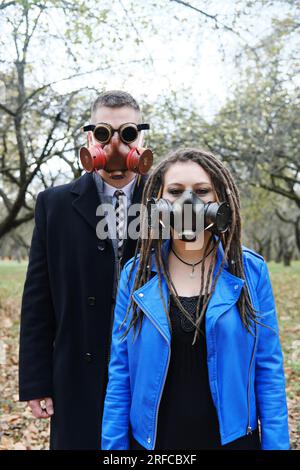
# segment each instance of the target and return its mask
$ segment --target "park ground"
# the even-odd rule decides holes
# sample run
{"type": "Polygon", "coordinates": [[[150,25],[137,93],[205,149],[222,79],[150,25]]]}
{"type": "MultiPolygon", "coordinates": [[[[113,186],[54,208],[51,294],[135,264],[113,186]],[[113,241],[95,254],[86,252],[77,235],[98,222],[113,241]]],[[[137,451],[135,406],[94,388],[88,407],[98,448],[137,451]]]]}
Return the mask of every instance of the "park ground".
{"type": "MultiPolygon", "coordinates": [[[[26,262],[8,261],[0,261],[0,450],[27,450],[47,449],[49,433],[48,422],[34,419],[25,403],[18,402],[18,348],[20,305],[27,265],[26,262]]],[[[292,449],[300,450],[300,311],[300,261],[294,261],[290,267],[270,262],[269,267],[276,301],[280,332],[280,336],[284,357],[289,414],[289,420],[291,443],[292,449]]]]}

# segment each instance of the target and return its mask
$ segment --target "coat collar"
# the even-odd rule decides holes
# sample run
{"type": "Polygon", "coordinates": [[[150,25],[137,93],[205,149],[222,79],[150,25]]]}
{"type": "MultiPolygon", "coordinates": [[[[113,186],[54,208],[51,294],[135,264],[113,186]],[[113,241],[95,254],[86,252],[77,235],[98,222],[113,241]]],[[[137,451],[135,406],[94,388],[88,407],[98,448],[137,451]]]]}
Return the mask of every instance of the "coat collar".
{"type": "MultiPolygon", "coordinates": [[[[101,220],[101,217],[96,215],[96,210],[99,204],[100,204],[99,197],[94,179],[92,173],[86,173],[74,181],[70,188],[71,193],[77,196],[73,201],[72,204],[74,208],[86,221],[95,231],[95,235],[97,223],[101,220]]],[[[138,177],[134,189],[131,204],[140,202],[144,185],[147,176],[138,177]]],[[[132,216],[128,222],[130,223],[132,216]]]]}
{"type": "MultiPolygon", "coordinates": [[[[168,307],[169,297],[169,293],[167,283],[162,275],[162,288],[163,300],[160,293],[157,271],[153,257],[152,258],[152,271],[156,272],[156,275],[140,288],[133,293],[133,297],[135,301],[143,311],[155,325],[169,343],[171,339],[170,332],[167,318],[165,313],[164,304],[168,307]]],[[[237,302],[244,284],[244,280],[232,274],[228,270],[228,262],[226,261],[223,269],[219,277],[214,291],[209,302],[206,314],[206,321],[213,322],[233,305],[237,302]]],[[[223,247],[219,243],[217,254],[216,264],[214,269],[213,278],[214,280],[222,261],[224,253],[223,247]]],[[[163,244],[162,253],[165,258],[168,254],[170,246],[169,240],[163,244]]]]}
{"type": "Polygon", "coordinates": [[[95,231],[96,235],[96,226],[99,221],[99,216],[96,216],[96,210],[99,203],[99,199],[93,177],[91,173],[86,173],[83,175],[74,181],[74,182],[71,186],[71,193],[78,196],[73,200],[72,204],[74,208],[85,220],[95,231]]]}

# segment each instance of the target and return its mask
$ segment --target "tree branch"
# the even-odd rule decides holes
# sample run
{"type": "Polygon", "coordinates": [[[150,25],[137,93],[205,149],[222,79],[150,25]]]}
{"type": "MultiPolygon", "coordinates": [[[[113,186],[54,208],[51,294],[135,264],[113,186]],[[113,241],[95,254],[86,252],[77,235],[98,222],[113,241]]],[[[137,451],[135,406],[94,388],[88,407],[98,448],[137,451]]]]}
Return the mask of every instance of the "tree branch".
{"type": "Polygon", "coordinates": [[[15,4],[15,1],[12,1],[8,2],[2,2],[0,5],[0,10],[2,10],[6,8],[15,4]]]}
{"type": "Polygon", "coordinates": [[[0,109],[1,109],[8,114],[13,117],[17,116],[16,115],[16,113],[11,110],[1,103],[0,104],[0,109]]]}
{"type": "Polygon", "coordinates": [[[280,213],[278,209],[275,209],[275,213],[278,218],[283,222],[289,224],[293,224],[293,226],[296,222],[292,220],[288,219],[287,219],[280,213]]]}
{"type": "Polygon", "coordinates": [[[11,208],[12,208],[12,204],[7,196],[4,191],[0,188],[0,195],[2,198],[5,206],[8,212],[10,212],[11,208]]]}
{"type": "Polygon", "coordinates": [[[33,219],[34,217],[34,210],[31,210],[33,211],[26,214],[26,215],[19,219],[15,219],[12,223],[11,228],[15,228],[33,219]]]}
{"type": "MultiPolygon", "coordinates": [[[[26,97],[20,107],[23,107],[25,103],[26,103],[37,94],[52,86],[53,85],[66,81],[82,76],[87,75],[94,73],[98,71],[102,71],[111,69],[114,65],[110,65],[106,67],[98,67],[95,69],[84,72],[80,72],[58,80],[43,85],[35,90],[26,97]]],[[[130,63],[141,63],[145,62],[145,59],[139,59],[141,60],[136,60],[128,61],[119,64],[120,66],[124,65],[128,65],[130,63]]],[[[86,86],[85,89],[87,88],[86,86]]],[[[19,108],[17,111],[18,112],[19,108]]]]}
{"type": "Polygon", "coordinates": [[[239,36],[241,35],[236,31],[234,30],[230,27],[224,24],[217,19],[217,15],[212,15],[198,8],[193,6],[186,2],[182,0],[170,0],[171,2],[175,2],[191,9],[197,12],[210,19],[215,21],[217,28],[219,24],[221,26],[225,29],[239,36]]]}

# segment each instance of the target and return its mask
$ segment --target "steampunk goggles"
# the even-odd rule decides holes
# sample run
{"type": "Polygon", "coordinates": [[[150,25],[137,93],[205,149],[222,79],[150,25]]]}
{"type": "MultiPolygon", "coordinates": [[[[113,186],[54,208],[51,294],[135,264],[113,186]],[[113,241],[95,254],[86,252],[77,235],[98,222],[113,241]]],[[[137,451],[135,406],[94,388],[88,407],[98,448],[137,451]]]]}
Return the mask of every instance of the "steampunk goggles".
{"type": "Polygon", "coordinates": [[[114,129],[110,124],[101,122],[95,125],[90,124],[82,127],[83,132],[92,131],[96,140],[103,144],[107,144],[111,139],[114,133],[118,132],[121,141],[125,143],[125,144],[129,144],[133,142],[137,139],[138,135],[141,130],[149,130],[151,125],[147,124],[123,123],[118,129],[114,129]]]}

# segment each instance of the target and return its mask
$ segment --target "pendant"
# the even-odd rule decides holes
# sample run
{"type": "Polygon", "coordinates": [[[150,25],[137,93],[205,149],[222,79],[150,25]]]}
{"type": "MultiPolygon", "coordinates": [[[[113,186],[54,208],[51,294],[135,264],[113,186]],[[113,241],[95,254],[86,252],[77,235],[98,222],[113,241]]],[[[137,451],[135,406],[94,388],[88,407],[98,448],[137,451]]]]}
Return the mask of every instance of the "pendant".
{"type": "Polygon", "coordinates": [[[195,273],[194,270],[195,272],[194,268],[194,264],[192,267],[192,272],[190,273],[190,277],[193,278],[195,277],[195,273]]]}

